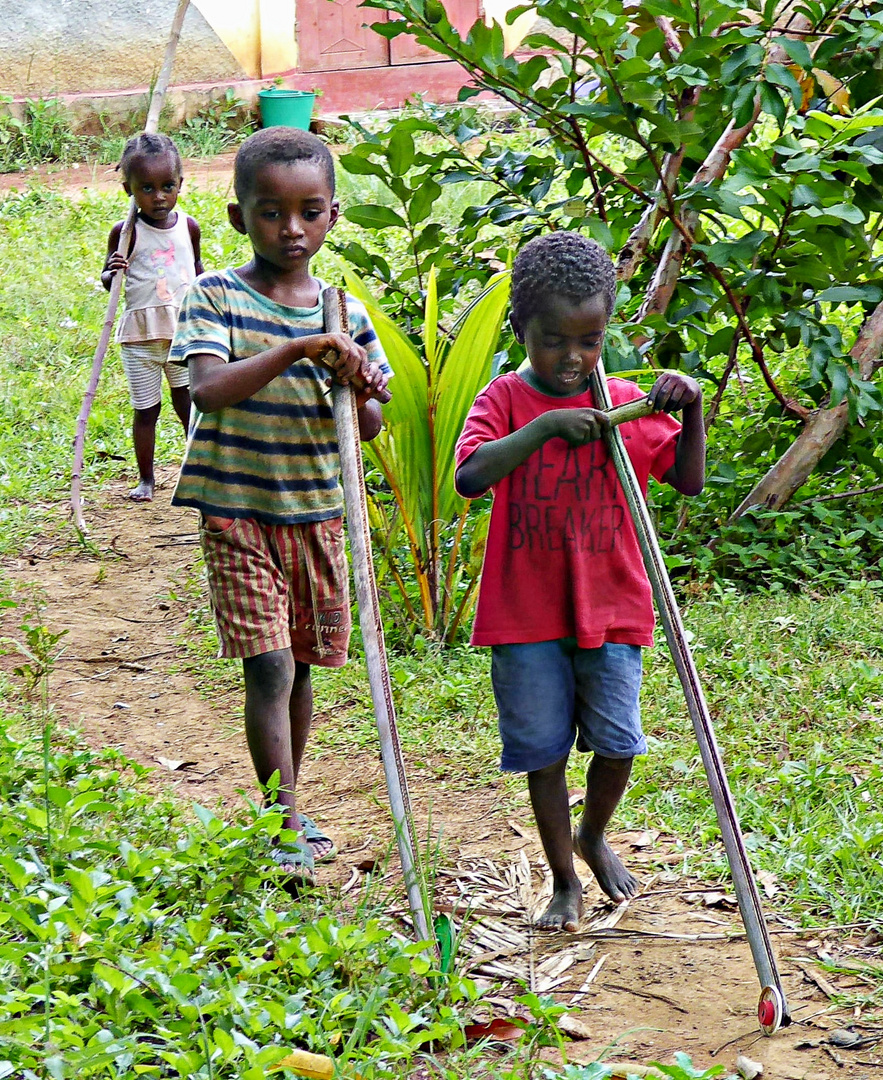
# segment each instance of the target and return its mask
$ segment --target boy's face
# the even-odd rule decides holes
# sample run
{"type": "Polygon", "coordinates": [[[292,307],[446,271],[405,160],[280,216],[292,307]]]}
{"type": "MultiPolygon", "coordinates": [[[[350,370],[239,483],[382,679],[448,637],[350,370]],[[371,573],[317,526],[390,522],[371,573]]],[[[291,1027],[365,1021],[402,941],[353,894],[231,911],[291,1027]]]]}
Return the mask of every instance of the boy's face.
{"type": "Polygon", "coordinates": [[[152,224],[162,227],[166,224],[176,204],[182,183],[176,163],[170,154],[142,154],[130,164],[128,180],[122,185],[127,194],[133,197],[142,216],[152,224]]]}
{"type": "Polygon", "coordinates": [[[585,392],[589,374],[594,370],[600,357],[604,334],[608,319],[604,297],[598,294],[578,303],[557,295],[550,295],[542,311],[532,316],[524,328],[515,327],[516,337],[525,345],[536,386],[543,392],[556,396],[573,396],[585,392]]]}
{"type": "Polygon", "coordinates": [[[318,163],[310,161],[266,165],[256,173],[252,189],[242,202],[228,205],[229,220],[235,229],[249,237],[257,260],[285,273],[309,267],[310,260],[321,247],[328,232],[338,218],[339,204],[332,196],[326,175],[318,163]]]}

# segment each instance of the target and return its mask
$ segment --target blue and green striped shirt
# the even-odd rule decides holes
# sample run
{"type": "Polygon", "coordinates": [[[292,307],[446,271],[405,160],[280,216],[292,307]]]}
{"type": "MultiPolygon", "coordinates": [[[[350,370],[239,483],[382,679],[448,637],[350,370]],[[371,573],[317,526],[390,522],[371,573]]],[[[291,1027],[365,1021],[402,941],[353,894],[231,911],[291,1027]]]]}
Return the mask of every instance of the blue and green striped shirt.
{"type": "MultiPolygon", "coordinates": [[[[192,506],[209,515],[253,518],[267,523],[284,524],[324,520],[340,516],[343,509],[336,430],[326,385],[327,370],[307,359],[294,363],[254,395],[236,405],[210,413],[198,413],[191,428],[184,462],[172,501],[176,505],[192,506]]],[[[210,354],[228,362],[244,359],[297,338],[323,332],[322,302],[310,309],[288,307],[274,302],[251,288],[233,269],[204,274],[189,288],[182,306],[169,360],[183,364],[194,354],[210,354]]],[[[363,304],[348,295],[350,334],[387,373],[391,372],[363,304]]]]}

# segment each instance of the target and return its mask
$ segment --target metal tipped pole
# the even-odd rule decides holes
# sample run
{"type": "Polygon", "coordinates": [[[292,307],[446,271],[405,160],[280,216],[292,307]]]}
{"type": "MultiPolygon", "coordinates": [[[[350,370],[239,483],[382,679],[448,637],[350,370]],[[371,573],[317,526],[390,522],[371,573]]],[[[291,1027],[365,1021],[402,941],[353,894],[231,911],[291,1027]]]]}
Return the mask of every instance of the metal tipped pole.
{"type": "MultiPolygon", "coordinates": [[[[791,1019],[756,886],[711,720],[691,651],[687,642],[679,610],[647,507],[618,427],[613,427],[608,436],[608,447],[633,519],[642,554],[668,644],[681,682],[712,796],[733,880],[741,915],[762,989],[758,1009],[758,1019],[764,1034],[771,1035],[781,1026],[790,1025],[791,1019]]],[[[603,367],[600,361],[589,379],[597,407],[609,411],[612,405],[603,367]]]]}

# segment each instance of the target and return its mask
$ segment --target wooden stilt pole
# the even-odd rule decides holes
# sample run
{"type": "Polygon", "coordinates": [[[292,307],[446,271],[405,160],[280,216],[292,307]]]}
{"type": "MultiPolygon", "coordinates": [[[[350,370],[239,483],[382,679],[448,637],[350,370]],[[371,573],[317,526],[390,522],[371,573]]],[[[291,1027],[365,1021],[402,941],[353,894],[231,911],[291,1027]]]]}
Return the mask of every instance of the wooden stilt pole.
{"type": "MultiPolygon", "coordinates": [[[[71,504],[75,525],[80,534],[86,535],[86,527],[82,507],[80,483],[84,455],[86,428],[97,389],[117,310],[124,276],[117,271],[112,280],[106,315],[97,347],[93,358],[91,374],[77,420],[71,483],[71,504]]],[[[156,130],[170,80],[176,50],[189,0],[179,0],[173,21],[160,72],[151,95],[144,132],[153,134],[156,130]]],[[[132,198],[117,247],[118,253],[127,253],[138,207],[132,198]]]]}
{"type": "MultiPolygon", "coordinates": [[[[423,877],[421,872],[403,758],[398,737],[390,676],[386,656],[380,607],[371,553],[363,470],[354,394],[352,388],[335,383],[332,387],[332,405],[336,424],[354,577],[364,650],[397,844],[416,937],[422,941],[433,940],[423,877]]],[[[326,332],[338,332],[342,327],[340,291],[329,287],[323,295],[326,332]]]]}

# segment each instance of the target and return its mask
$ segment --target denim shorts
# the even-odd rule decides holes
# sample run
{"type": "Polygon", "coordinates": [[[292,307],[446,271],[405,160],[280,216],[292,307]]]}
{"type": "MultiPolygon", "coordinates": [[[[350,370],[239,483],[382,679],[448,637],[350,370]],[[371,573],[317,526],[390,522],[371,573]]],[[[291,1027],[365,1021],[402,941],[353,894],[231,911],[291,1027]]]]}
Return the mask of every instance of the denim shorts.
{"type": "Polygon", "coordinates": [[[501,767],[504,771],[535,771],[557,762],[568,754],[575,740],[579,751],[591,751],[608,758],[628,759],[647,751],[641,726],[639,699],[642,670],[642,649],[635,645],[608,643],[596,649],[580,649],[572,638],[530,643],[499,645],[492,648],[492,680],[499,716],[498,724],[503,745],[501,767]]]}

